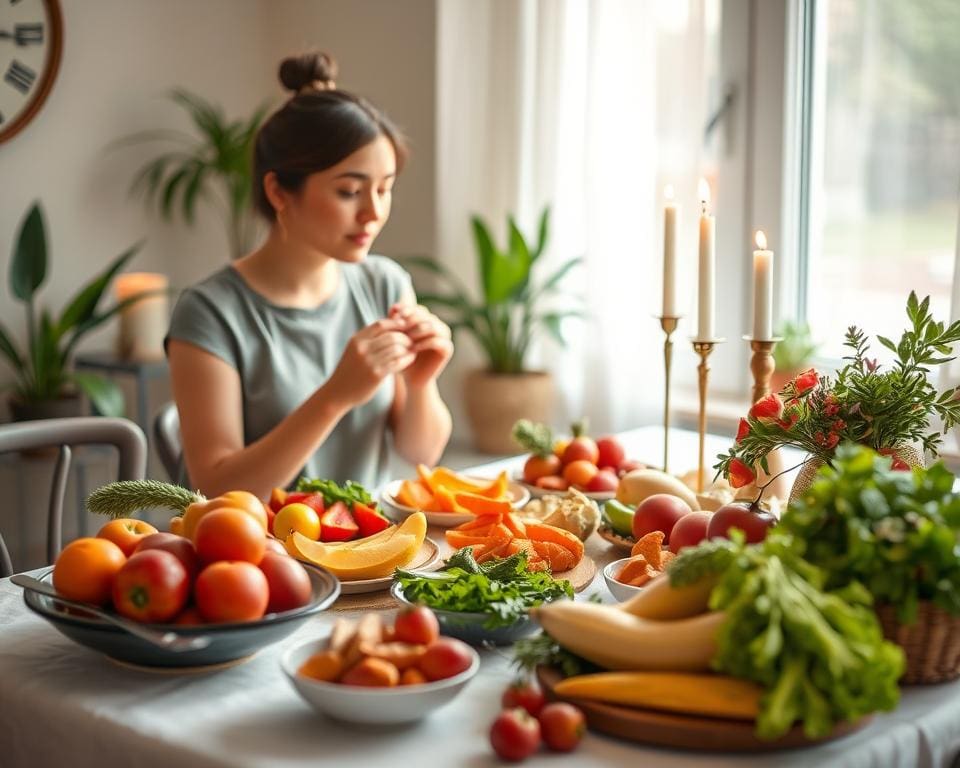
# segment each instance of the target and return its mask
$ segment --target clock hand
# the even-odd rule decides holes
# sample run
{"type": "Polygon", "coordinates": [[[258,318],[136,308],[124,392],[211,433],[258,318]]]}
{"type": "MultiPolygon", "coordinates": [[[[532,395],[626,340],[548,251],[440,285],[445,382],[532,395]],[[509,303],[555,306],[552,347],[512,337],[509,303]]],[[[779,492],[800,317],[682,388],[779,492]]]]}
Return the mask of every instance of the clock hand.
{"type": "Polygon", "coordinates": [[[16,45],[21,47],[34,43],[38,43],[42,42],[42,32],[39,36],[36,29],[31,27],[27,29],[17,29],[13,32],[6,30],[0,29],[0,40],[8,39],[13,40],[16,45]]]}

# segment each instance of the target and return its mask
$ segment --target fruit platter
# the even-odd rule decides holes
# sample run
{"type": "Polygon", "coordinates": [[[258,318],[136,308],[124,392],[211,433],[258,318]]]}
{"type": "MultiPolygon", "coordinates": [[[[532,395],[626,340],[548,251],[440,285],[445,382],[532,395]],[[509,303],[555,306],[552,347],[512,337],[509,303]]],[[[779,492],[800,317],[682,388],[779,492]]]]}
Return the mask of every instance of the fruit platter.
{"type": "Polygon", "coordinates": [[[530,498],[530,492],[519,482],[510,481],[506,472],[502,472],[494,479],[471,477],[441,466],[432,469],[420,463],[417,467],[417,478],[392,481],[386,485],[380,496],[381,506],[390,518],[399,521],[418,511],[424,514],[429,525],[444,527],[459,525],[474,519],[474,514],[456,501],[457,493],[468,493],[499,501],[507,501],[515,508],[522,508],[530,498]]]}
{"type": "Polygon", "coordinates": [[[595,500],[614,498],[621,475],[646,466],[642,462],[627,458],[624,447],[617,438],[610,436],[594,439],[584,433],[582,425],[573,424],[571,439],[556,439],[549,426],[521,419],[513,426],[512,435],[515,442],[529,453],[519,477],[534,498],[575,488],[595,500]]]}

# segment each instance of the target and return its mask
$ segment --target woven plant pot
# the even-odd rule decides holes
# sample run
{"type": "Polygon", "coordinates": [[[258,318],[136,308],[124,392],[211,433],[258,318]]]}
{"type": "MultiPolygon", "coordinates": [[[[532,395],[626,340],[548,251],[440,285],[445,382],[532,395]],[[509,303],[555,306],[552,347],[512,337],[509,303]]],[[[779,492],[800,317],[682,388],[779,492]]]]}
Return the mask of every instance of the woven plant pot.
{"type": "MultiPolygon", "coordinates": [[[[825,463],[819,458],[809,458],[802,466],[793,484],[789,497],[789,504],[803,496],[811,488],[817,472],[825,463]]],[[[896,455],[910,466],[925,466],[923,456],[917,448],[911,445],[907,445],[896,448],[896,455]]]]}
{"type": "Polygon", "coordinates": [[[932,603],[924,601],[919,603],[916,623],[904,626],[896,619],[896,608],[888,604],[878,605],[876,610],[885,638],[901,647],[905,654],[906,668],[900,682],[906,684],[936,684],[960,678],[960,617],[952,616],[932,603]]]}
{"type": "Polygon", "coordinates": [[[464,394],[468,419],[473,433],[474,447],[483,452],[493,454],[516,454],[519,446],[511,439],[512,427],[517,419],[526,418],[534,422],[551,423],[553,415],[554,389],[552,374],[544,372],[526,372],[518,374],[498,374],[483,370],[473,370],[466,376],[464,394]]]}

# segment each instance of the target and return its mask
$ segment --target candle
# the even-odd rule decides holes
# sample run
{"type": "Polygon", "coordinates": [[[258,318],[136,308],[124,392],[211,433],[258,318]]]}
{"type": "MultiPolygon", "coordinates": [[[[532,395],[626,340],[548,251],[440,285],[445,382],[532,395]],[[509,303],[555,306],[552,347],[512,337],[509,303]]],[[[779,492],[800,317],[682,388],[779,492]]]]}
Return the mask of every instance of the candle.
{"type": "Polygon", "coordinates": [[[761,230],[757,230],[755,237],[755,242],[758,249],[753,251],[753,286],[754,290],[753,315],[753,325],[752,334],[754,339],[764,341],[770,340],[773,336],[772,319],[772,264],[773,252],[766,249],[767,243],[765,233],[761,230]]]}
{"type": "Polygon", "coordinates": [[[676,316],[675,298],[676,299],[675,283],[676,261],[675,257],[677,206],[673,199],[674,194],[672,185],[667,185],[664,192],[666,199],[664,211],[663,270],[663,294],[662,315],[667,318],[676,316]]]}
{"type": "Polygon", "coordinates": [[[715,336],[714,319],[714,278],[715,256],[714,244],[715,240],[715,218],[706,211],[710,198],[710,189],[706,180],[701,177],[698,187],[699,196],[702,204],[699,225],[699,272],[698,295],[698,321],[697,340],[712,341],[715,336]]]}
{"type": "Polygon", "coordinates": [[[154,294],[131,303],[119,312],[119,333],[117,341],[117,351],[120,358],[143,360],[162,359],[164,355],[163,342],[168,326],[167,277],[161,274],[147,273],[125,273],[118,276],[115,282],[115,293],[118,303],[145,292],[154,292],[154,294]]]}

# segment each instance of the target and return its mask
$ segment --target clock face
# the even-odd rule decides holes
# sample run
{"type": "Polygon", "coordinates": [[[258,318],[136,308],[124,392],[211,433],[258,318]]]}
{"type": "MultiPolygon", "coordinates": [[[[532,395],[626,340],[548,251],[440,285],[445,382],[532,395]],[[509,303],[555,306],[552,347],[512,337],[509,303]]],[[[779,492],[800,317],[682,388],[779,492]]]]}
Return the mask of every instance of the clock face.
{"type": "Polygon", "coordinates": [[[22,129],[38,112],[52,85],[58,69],[62,50],[62,20],[58,0],[0,0],[0,142],[7,140],[22,129]]]}

